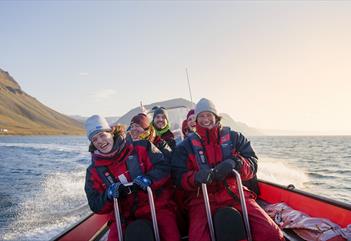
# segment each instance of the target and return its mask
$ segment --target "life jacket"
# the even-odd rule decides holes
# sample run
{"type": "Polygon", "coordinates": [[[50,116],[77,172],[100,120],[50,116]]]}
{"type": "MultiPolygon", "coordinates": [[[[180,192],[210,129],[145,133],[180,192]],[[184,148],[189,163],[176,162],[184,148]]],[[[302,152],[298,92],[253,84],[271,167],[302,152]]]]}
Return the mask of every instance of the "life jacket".
{"type": "MultiPolygon", "coordinates": [[[[200,137],[196,132],[194,132],[189,134],[189,137],[193,151],[195,155],[195,158],[199,168],[200,169],[208,170],[212,168],[208,163],[205,153],[204,146],[200,137]]],[[[230,129],[229,127],[223,127],[220,131],[220,142],[222,153],[222,161],[233,157],[233,153],[235,153],[234,146],[234,139],[231,134],[230,129]]]]}
{"type": "MultiPolygon", "coordinates": [[[[125,157],[122,161],[123,163],[124,159],[127,167],[125,171],[128,171],[132,180],[133,180],[138,176],[143,174],[142,170],[139,163],[139,158],[135,150],[133,150],[133,152],[128,156],[126,160],[125,159],[125,157]]],[[[110,171],[107,166],[98,166],[97,165],[96,170],[101,179],[105,184],[107,188],[111,185],[116,182],[118,182],[116,177],[110,171]]],[[[138,188],[137,188],[133,186],[129,186],[131,187],[127,187],[127,195],[133,194],[133,204],[130,210],[131,215],[134,219],[135,217],[135,213],[138,207],[139,201],[137,191],[138,193],[138,188]]],[[[122,174],[117,177],[122,184],[128,182],[126,177],[122,174]]],[[[126,221],[125,217],[121,216],[121,220],[124,224],[126,221]]]]}
{"type": "MultiPolygon", "coordinates": [[[[126,161],[127,169],[127,170],[130,174],[132,180],[138,176],[143,174],[141,167],[140,169],[139,159],[138,155],[134,150],[133,153],[128,156],[126,161]]],[[[96,169],[101,179],[105,184],[107,187],[117,181],[116,177],[114,176],[106,166],[97,166],[96,169]]],[[[123,177],[119,177],[119,179],[123,184],[123,177]]]]}
{"type": "MultiPolygon", "coordinates": [[[[222,161],[228,159],[232,158],[240,154],[235,150],[234,143],[234,137],[233,132],[231,132],[229,127],[222,127],[220,131],[220,142],[222,154],[222,161]]],[[[204,146],[200,137],[196,132],[189,133],[188,139],[189,137],[191,144],[195,156],[196,162],[200,170],[201,169],[208,170],[212,168],[208,163],[205,153],[204,146]]],[[[251,180],[243,181],[243,185],[244,185],[257,194],[259,194],[259,191],[257,177],[256,174],[251,180]]]]}

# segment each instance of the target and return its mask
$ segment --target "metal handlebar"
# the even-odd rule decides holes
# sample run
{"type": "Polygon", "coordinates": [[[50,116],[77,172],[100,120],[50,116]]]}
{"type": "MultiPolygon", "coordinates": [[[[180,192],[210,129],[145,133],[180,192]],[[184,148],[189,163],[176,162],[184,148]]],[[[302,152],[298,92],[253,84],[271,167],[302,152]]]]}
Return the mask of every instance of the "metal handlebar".
{"type": "MultiPolygon", "coordinates": [[[[160,241],[157,219],[156,215],[156,211],[153,196],[152,189],[149,187],[147,187],[148,198],[149,200],[149,205],[150,207],[152,220],[154,232],[156,241],[160,241]]],[[[114,198],[114,208],[116,223],[118,235],[118,239],[119,241],[123,241],[123,233],[122,229],[120,212],[119,207],[118,199],[116,198],[114,198]]],[[[128,186],[133,186],[134,184],[133,182],[129,182],[129,183],[122,184],[127,187],[128,186]]]]}
{"type": "Polygon", "coordinates": [[[157,220],[156,213],[156,211],[154,202],[153,195],[151,188],[148,186],[147,188],[149,203],[150,208],[151,212],[153,227],[156,241],[160,241],[160,239],[157,220]]]}
{"type": "Polygon", "coordinates": [[[205,183],[202,183],[201,188],[202,186],[202,191],[204,199],[206,212],[207,216],[208,224],[210,232],[211,240],[214,241],[215,241],[215,236],[213,223],[209,200],[207,189],[207,187],[205,183]]]}
{"type": "Polygon", "coordinates": [[[243,190],[243,187],[240,175],[234,168],[233,170],[232,170],[235,175],[237,183],[239,195],[241,205],[243,216],[245,226],[247,235],[248,241],[252,241],[252,237],[250,227],[248,216],[248,213],[246,205],[245,198],[243,190]]]}
{"type": "Polygon", "coordinates": [[[123,236],[121,222],[119,207],[118,200],[117,198],[114,198],[114,210],[116,222],[118,236],[118,240],[121,241],[123,241],[123,236]]]}
{"type": "MultiPolygon", "coordinates": [[[[245,198],[243,190],[243,187],[240,175],[234,168],[233,170],[232,170],[236,178],[238,189],[241,207],[242,209],[243,218],[247,236],[248,241],[252,241],[252,237],[250,227],[248,216],[248,213],[246,205],[245,198]]],[[[205,205],[205,206],[208,222],[210,232],[211,240],[215,241],[215,236],[214,229],[211,212],[207,188],[206,184],[202,183],[202,189],[205,205]]]]}

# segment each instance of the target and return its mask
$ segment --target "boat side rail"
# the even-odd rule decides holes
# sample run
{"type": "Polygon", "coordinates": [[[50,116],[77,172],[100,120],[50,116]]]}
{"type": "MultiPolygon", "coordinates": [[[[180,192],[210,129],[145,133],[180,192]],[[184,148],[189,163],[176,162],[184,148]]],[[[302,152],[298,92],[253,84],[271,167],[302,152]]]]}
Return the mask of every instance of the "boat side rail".
{"type": "Polygon", "coordinates": [[[75,223],[71,225],[63,231],[51,238],[50,241],[56,241],[73,240],[72,237],[79,234],[80,236],[82,232],[82,229],[85,233],[85,236],[87,240],[97,240],[101,237],[108,231],[109,227],[109,215],[104,214],[100,214],[90,213],[75,223]]]}
{"type": "Polygon", "coordinates": [[[258,198],[270,204],[277,203],[285,203],[294,209],[309,215],[309,216],[314,217],[326,218],[342,227],[346,227],[347,225],[351,224],[351,204],[346,203],[318,195],[299,190],[295,188],[291,185],[285,186],[277,184],[262,180],[258,180],[258,185],[260,189],[260,193],[258,198]]]}
{"type": "Polygon", "coordinates": [[[278,184],[268,181],[262,179],[258,179],[258,182],[264,183],[269,185],[273,186],[292,192],[303,195],[316,200],[333,205],[341,208],[346,209],[351,211],[351,204],[333,199],[325,197],[320,195],[314,194],[295,188],[295,186],[291,184],[290,184],[286,186],[278,184]]]}

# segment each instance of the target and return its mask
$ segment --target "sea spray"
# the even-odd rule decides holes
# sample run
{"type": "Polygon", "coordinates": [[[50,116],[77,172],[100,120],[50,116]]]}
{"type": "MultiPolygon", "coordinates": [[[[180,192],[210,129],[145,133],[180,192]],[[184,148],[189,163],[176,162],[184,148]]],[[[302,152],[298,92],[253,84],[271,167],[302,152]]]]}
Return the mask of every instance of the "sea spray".
{"type": "Polygon", "coordinates": [[[2,238],[5,240],[39,240],[48,239],[58,233],[70,224],[77,222],[83,216],[90,212],[86,202],[84,191],[84,182],[85,170],[68,173],[63,173],[59,172],[48,175],[40,185],[40,191],[33,196],[27,195],[25,202],[19,204],[19,211],[12,223],[10,223],[8,228],[13,231],[7,234],[2,238]]]}
{"type": "Polygon", "coordinates": [[[283,185],[288,186],[286,185],[293,184],[297,188],[304,189],[304,183],[309,182],[309,177],[305,174],[303,169],[299,168],[288,163],[288,161],[282,159],[278,159],[266,157],[259,158],[258,178],[264,180],[269,181],[283,185]]]}

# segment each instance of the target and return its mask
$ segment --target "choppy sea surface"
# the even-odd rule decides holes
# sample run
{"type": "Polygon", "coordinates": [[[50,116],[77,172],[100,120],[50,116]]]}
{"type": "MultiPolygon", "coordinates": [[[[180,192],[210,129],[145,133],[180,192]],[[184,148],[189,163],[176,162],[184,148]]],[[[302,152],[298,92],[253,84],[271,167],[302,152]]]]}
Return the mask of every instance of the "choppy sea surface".
{"type": "MultiPolygon", "coordinates": [[[[90,155],[87,150],[89,145],[86,137],[77,137],[67,136],[53,137],[33,136],[29,137],[9,136],[1,136],[0,141],[0,240],[23,241],[48,240],[90,213],[84,191],[85,171],[90,162],[90,155]]],[[[332,198],[344,202],[351,203],[351,136],[323,137],[250,137],[251,142],[259,157],[259,167],[258,178],[271,181],[285,185],[293,184],[299,189],[332,198]]]]}

